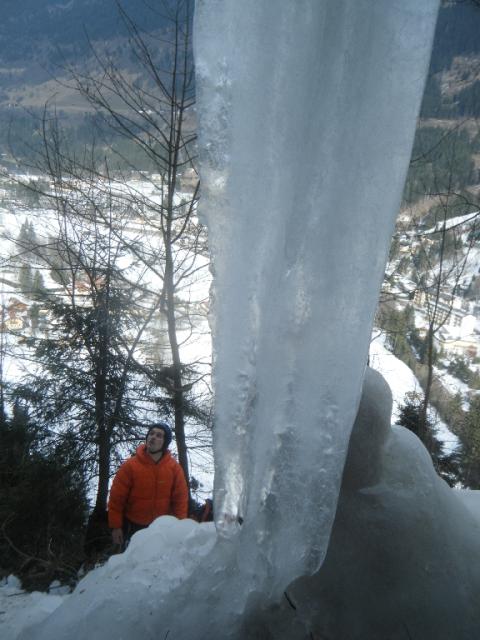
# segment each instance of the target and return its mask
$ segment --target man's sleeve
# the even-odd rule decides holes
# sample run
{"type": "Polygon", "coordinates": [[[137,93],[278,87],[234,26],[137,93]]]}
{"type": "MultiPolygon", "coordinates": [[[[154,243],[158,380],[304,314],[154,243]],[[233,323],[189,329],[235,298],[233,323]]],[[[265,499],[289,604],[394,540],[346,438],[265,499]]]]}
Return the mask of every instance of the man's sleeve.
{"type": "Polygon", "coordinates": [[[175,469],[174,483],[173,486],[171,502],[173,515],[178,518],[181,519],[187,518],[188,512],[188,487],[182,467],[177,462],[175,469]]]}
{"type": "Polygon", "coordinates": [[[122,464],[114,478],[110,491],[108,506],[108,519],[109,527],[113,529],[122,527],[123,523],[124,510],[132,484],[132,479],[130,466],[128,461],[122,464]]]}

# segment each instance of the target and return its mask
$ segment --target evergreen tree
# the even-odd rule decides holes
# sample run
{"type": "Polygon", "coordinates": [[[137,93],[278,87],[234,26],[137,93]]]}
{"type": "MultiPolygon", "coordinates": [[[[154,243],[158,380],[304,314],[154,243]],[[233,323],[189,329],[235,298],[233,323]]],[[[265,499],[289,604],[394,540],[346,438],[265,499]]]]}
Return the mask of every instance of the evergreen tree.
{"type": "Polygon", "coordinates": [[[461,475],[459,466],[461,457],[460,451],[448,454],[443,453],[443,446],[436,436],[436,429],[429,418],[426,422],[422,418],[422,400],[415,394],[407,394],[405,403],[401,408],[398,424],[405,427],[414,433],[420,439],[427,449],[430,454],[434,466],[437,472],[450,486],[454,486],[459,482],[461,475]]]}
{"type": "Polygon", "coordinates": [[[34,274],[32,284],[32,297],[37,300],[44,298],[47,293],[44,283],[43,277],[39,270],[37,269],[34,274]]]}
{"type": "Polygon", "coordinates": [[[32,270],[30,265],[25,263],[20,266],[18,280],[21,292],[25,295],[31,295],[33,288],[33,279],[32,270]]]}
{"type": "Polygon", "coordinates": [[[37,304],[33,304],[29,307],[28,314],[30,319],[32,331],[35,332],[38,328],[39,324],[40,310],[40,306],[37,304]]]}
{"type": "Polygon", "coordinates": [[[77,440],[69,433],[55,440],[31,420],[25,406],[17,402],[14,406],[12,417],[3,421],[0,427],[0,521],[2,525],[0,533],[0,555],[2,559],[2,570],[20,577],[25,589],[46,589],[53,580],[57,579],[64,583],[74,583],[77,571],[83,560],[82,551],[83,534],[88,506],[86,494],[85,468],[80,454],[77,440]]]}
{"type": "Polygon", "coordinates": [[[465,453],[462,462],[463,480],[465,485],[471,489],[480,489],[480,395],[474,395],[471,401],[469,409],[465,416],[463,427],[460,432],[460,437],[464,447],[465,453]]]}

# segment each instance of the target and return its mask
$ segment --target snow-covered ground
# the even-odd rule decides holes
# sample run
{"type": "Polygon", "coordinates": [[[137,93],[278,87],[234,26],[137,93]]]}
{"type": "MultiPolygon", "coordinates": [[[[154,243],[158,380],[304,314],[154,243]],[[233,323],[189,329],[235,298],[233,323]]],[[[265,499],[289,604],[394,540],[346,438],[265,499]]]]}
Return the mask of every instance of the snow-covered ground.
{"type": "MultiPolygon", "coordinates": [[[[381,373],[390,387],[393,399],[392,416],[392,425],[398,421],[401,406],[405,404],[408,394],[422,394],[421,385],[409,367],[385,348],[384,336],[375,332],[370,348],[370,366],[381,373]]],[[[459,444],[458,438],[449,430],[447,426],[440,418],[434,409],[430,409],[430,418],[436,429],[436,437],[443,445],[444,452],[449,453],[455,450],[459,444]]]]}
{"type": "Polygon", "coordinates": [[[0,637],[4,640],[15,640],[20,632],[26,627],[39,623],[57,608],[65,600],[66,595],[55,595],[51,593],[42,593],[38,592],[28,593],[23,592],[19,581],[14,575],[0,581],[0,637]]]}
{"type": "Polygon", "coordinates": [[[453,395],[460,394],[462,399],[462,408],[466,411],[469,409],[470,403],[468,399],[471,391],[468,385],[457,378],[444,369],[440,369],[434,366],[434,375],[438,378],[449,393],[453,395]]]}
{"type": "Polygon", "coordinates": [[[11,576],[0,583],[0,639],[5,640],[15,640],[23,630],[28,638],[28,628],[37,625],[65,601],[74,609],[80,607],[94,618],[109,618],[112,611],[96,608],[96,602],[103,602],[105,593],[112,593],[112,600],[115,604],[116,615],[111,618],[112,639],[121,637],[122,623],[122,610],[126,616],[131,609],[133,600],[138,614],[148,616],[158,605],[165,593],[171,591],[188,577],[203,557],[211,550],[216,539],[214,523],[199,524],[191,520],[179,520],[169,515],[157,519],[149,528],[135,534],[127,550],[122,554],[112,556],[106,564],[87,574],[78,584],[74,592],[69,595],[56,595],[52,593],[23,593],[17,578],[11,576]]]}
{"type": "Polygon", "coordinates": [[[396,423],[400,414],[400,408],[405,402],[407,393],[421,393],[421,386],[411,369],[386,348],[383,334],[378,334],[376,331],[370,346],[370,367],[381,373],[387,382],[392,392],[393,403],[392,412],[392,424],[396,423]]]}

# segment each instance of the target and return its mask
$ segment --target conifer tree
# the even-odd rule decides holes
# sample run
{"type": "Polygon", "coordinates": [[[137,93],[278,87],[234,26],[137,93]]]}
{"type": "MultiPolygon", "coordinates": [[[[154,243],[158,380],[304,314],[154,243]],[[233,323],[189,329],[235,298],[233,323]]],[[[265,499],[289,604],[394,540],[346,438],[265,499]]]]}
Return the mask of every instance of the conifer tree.
{"type": "Polygon", "coordinates": [[[0,423],[0,552],[2,570],[19,576],[27,589],[46,590],[51,582],[56,579],[64,583],[74,584],[77,571],[83,560],[82,545],[87,509],[85,466],[79,453],[78,441],[69,434],[55,439],[31,420],[27,407],[17,401],[13,407],[13,415],[0,423]]]}
{"type": "Polygon", "coordinates": [[[19,267],[19,273],[18,280],[21,292],[25,295],[31,295],[33,288],[33,277],[32,270],[30,264],[24,263],[19,267]]]}

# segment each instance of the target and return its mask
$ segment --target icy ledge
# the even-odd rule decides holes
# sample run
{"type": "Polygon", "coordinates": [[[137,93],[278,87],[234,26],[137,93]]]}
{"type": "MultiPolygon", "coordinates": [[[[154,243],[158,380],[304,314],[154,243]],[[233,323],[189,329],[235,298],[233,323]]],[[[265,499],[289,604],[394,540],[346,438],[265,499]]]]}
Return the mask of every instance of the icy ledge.
{"type": "Polygon", "coordinates": [[[368,369],[360,407],[352,433],[332,535],[323,567],[314,576],[297,580],[287,590],[291,605],[284,601],[282,608],[271,609],[265,616],[264,624],[269,633],[259,637],[280,640],[305,640],[309,638],[355,638],[359,640],[469,640],[480,637],[480,608],[477,603],[480,584],[480,492],[452,490],[435,472],[429,454],[417,437],[402,427],[390,427],[391,391],[378,372],[368,369]]]}

